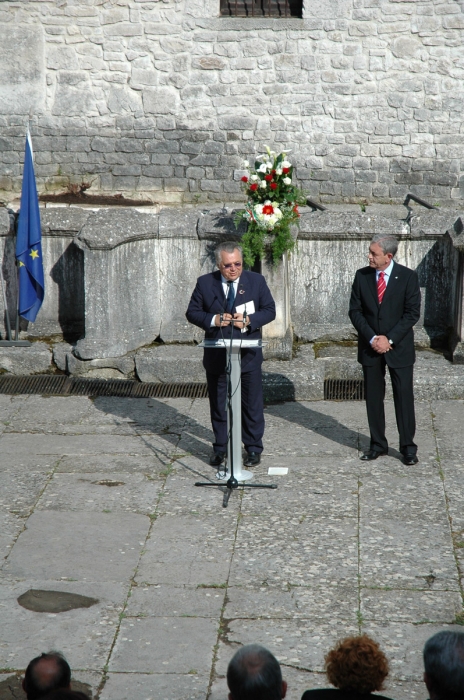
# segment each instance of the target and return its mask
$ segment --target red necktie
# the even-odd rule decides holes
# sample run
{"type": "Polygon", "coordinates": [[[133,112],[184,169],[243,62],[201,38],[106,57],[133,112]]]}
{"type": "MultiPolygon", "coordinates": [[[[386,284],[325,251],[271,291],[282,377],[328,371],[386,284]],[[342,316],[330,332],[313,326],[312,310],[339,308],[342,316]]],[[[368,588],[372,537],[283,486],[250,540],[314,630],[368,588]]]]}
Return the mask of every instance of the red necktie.
{"type": "Polygon", "coordinates": [[[377,283],[377,288],[378,298],[379,304],[381,304],[386,288],[385,273],[382,271],[380,271],[377,283]]]}

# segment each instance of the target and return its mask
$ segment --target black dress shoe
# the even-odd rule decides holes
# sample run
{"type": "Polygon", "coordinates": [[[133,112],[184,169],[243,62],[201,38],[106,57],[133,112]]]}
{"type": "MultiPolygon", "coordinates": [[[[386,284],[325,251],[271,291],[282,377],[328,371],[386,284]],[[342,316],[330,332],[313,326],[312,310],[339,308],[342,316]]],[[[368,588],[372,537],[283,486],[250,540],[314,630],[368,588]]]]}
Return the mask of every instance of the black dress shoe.
{"type": "Polygon", "coordinates": [[[375,460],[380,456],[387,455],[389,451],[379,451],[371,449],[365,453],[359,458],[363,461],[371,461],[375,460]]]}
{"type": "Polygon", "coordinates": [[[210,465],[213,466],[217,467],[221,465],[224,461],[226,456],[226,452],[221,452],[217,451],[219,452],[213,452],[210,458],[210,465]]]}
{"type": "Polygon", "coordinates": [[[261,459],[261,455],[258,453],[252,451],[248,452],[247,451],[247,456],[244,461],[244,466],[248,467],[252,467],[260,464],[261,459]]]}
{"type": "Polygon", "coordinates": [[[403,461],[405,465],[411,466],[418,463],[418,457],[414,454],[404,454],[403,457],[403,461]]]}

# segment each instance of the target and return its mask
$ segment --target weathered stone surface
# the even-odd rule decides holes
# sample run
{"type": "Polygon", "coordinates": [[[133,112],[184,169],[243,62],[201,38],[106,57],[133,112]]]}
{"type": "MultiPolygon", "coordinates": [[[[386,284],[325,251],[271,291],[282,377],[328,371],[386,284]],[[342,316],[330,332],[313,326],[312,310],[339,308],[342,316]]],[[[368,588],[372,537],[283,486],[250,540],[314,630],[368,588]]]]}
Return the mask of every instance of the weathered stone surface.
{"type": "Polygon", "coordinates": [[[229,208],[224,208],[217,210],[211,210],[201,215],[198,222],[198,235],[200,239],[205,239],[213,241],[217,244],[221,241],[232,240],[239,240],[245,229],[244,224],[241,224],[237,230],[234,224],[234,210],[229,208]]]}
{"type": "Polygon", "coordinates": [[[0,237],[11,235],[12,231],[13,222],[10,210],[5,207],[0,207],[0,237]]]}
{"type": "Polygon", "coordinates": [[[47,344],[40,342],[35,342],[29,347],[0,347],[0,369],[8,373],[18,375],[29,375],[46,373],[51,369],[52,355],[51,351],[47,344]]]}
{"type": "Polygon", "coordinates": [[[152,342],[158,337],[160,330],[160,316],[158,287],[159,273],[156,263],[157,241],[148,239],[129,242],[112,249],[84,249],[85,271],[85,296],[86,300],[85,337],[78,341],[73,353],[81,360],[121,356],[141,346],[152,342]]]}
{"type": "Polygon", "coordinates": [[[108,378],[128,378],[132,377],[135,370],[134,355],[130,354],[122,357],[86,360],[81,360],[75,357],[70,351],[66,355],[65,370],[74,376],[82,376],[108,378]],[[109,373],[108,370],[114,370],[109,373]]]}
{"type": "Polygon", "coordinates": [[[196,210],[168,209],[164,209],[160,212],[159,219],[159,239],[183,238],[198,240],[197,231],[197,224],[200,213],[196,210]]]}
{"type": "Polygon", "coordinates": [[[405,221],[369,213],[369,207],[365,213],[337,212],[327,211],[305,212],[301,214],[298,238],[303,239],[322,238],[327,237],[332,238],[336,237],[347,238],[368,238],[379,233],[387,233],[397,236],[403,236],[409,234],[409,228],[405,221]]]}
{"type": "Polygon", "coordinates": [[[20,24],[14,24],[3,23],[0,27],[0,62],[3,67],[0,91],[0,114],[5,115],[24,115],[29,114],[30,110],[38,111],[42,108],[45,96],[45,39],[42,27],[38,24],[32,25],[28,22],[20,24]]]}
{"type": "Polygon", "coordinates": [[[76,239],[76,243],[82,247],[91,250],[111,250],[124,243],[146,239],[158,239],[158,214],[141,212],[134,208],[116,208],[114,209],[101,209],[89,216],[76,239]]]}
{"type": "Polygon", "coordinates": [[[82,207],[47,207],[40,210],[42,232],[43,236],[54,236],[73,237],[80,232],[82,228],[92,213],[90,210],[82,207]]]}
{"type": "Polygon", "coordinates": [[[143,348],[136,353],[135,357],[136,373],[140,380],[144,382],[205,382],[205,371],[202,364],[203,350],[193,345],[186,346],[178,345],[164,345],[159,347],[143,348]]]}

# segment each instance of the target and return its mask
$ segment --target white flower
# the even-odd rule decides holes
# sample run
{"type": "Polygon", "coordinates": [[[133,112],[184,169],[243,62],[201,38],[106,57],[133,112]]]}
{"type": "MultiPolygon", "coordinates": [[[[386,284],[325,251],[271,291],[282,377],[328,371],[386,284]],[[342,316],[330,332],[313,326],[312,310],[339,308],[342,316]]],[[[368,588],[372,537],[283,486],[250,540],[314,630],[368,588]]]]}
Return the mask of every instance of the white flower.
{"type": "Polygon", "coordinates": [[[283,180],[283,183],[286,185],[290,185],[291,183],[291,178],[287,177],[286,176],[283,180]]]}
{"type": "Polygon", "coordinates": [[[250,165],[248,160],[244,160],[243,162],[243,166],[244,168],[248,168],[249,166],[250,165]]]}
{"type": "Polygon", "coordinates": [[[251,180],[254,181],[255,181],[259,179],[258,175],[254,174],[253,173],[250,177],[251,180]]]}
{"type": "Polygon", "coordinates": [[[273,163],[269,161],[265,163],[265,165],[268,170],[272,170],[273,168],[273,163]]]}
{"type": "Polygon", "coordinates": [[[276,174],[279,176],[282,175],[282,170],[281,168],[277,168],[276,170],[276,174]]]}
{"type": "Polygon", "coordinates": [[[266,181],[264,180],[262,180],[260,184],[260,187],[264,189],[266,189],[267,185],[266,181]]]}
{"type": "Polygon", "coordinates": [[[266,172],[266,164],[262,163],[264,164],[261,164],[258,170],[258,172],[266,172]]]}
{"type": "Polygon", "coordinates": [[[281,163],[282,168],[289,168],[291,167],[291,163],[289,161],[285,160],[281,163]]]}

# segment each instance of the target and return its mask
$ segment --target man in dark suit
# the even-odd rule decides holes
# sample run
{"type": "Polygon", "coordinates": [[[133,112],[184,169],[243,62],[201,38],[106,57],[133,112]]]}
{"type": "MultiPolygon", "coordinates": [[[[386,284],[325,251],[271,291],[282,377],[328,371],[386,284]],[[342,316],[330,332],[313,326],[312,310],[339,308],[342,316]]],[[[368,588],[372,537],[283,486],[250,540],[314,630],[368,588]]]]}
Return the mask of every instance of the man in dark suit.
{"type": "Polygon", "coordinates": [[[388,445],[385,435],[385,420],[384,405],[386,364],[388,366],[392,383],[396,418],[400,441],[400,448],[405,464],[412,465],[418,462],[417,446],[414,442],[415,424],[413,385],[413,366],[415,358],[413,327],[420,317],[420,288],[416,272],[394,262],[393,258],[397,250],[397,239],[392,236],[379,234],[372,239],[368,254],[369,266],[357,271],[351,293],[349,316],[358,333],[358,360],[363,366],[367,412],[370,431],[370,449],[360,457],[367,462],[388,453],[388,445]]]}
{"type": "MultiPolygon", "coordinates": [[[[274,320],[276,313],[275,304],[264,277],[259,274],[243,270],[242,250],[235,242],[224,242],[216,248],[215,255],[218,271],[201,276],[198,280],[186,313],[188,321],[205,330],[205,339],[230,339],[232,334],[234,339],[261,339],[261,327],[274,320]]],[[[259,464],[263,447],[264,419],[261,366],[262,362],[262,349],[246,348],[241,351],[242,427],[242,438],[247,454],[244,465],[249,467],[259,464]]],[[[227,445],[227,417],[226,408],[227,394],[226,349],[204,349],[203,364],[206,370],[210,404],[211,421],[215,438],[210,464],[218,466],[225,460],[227,445]]]]}

